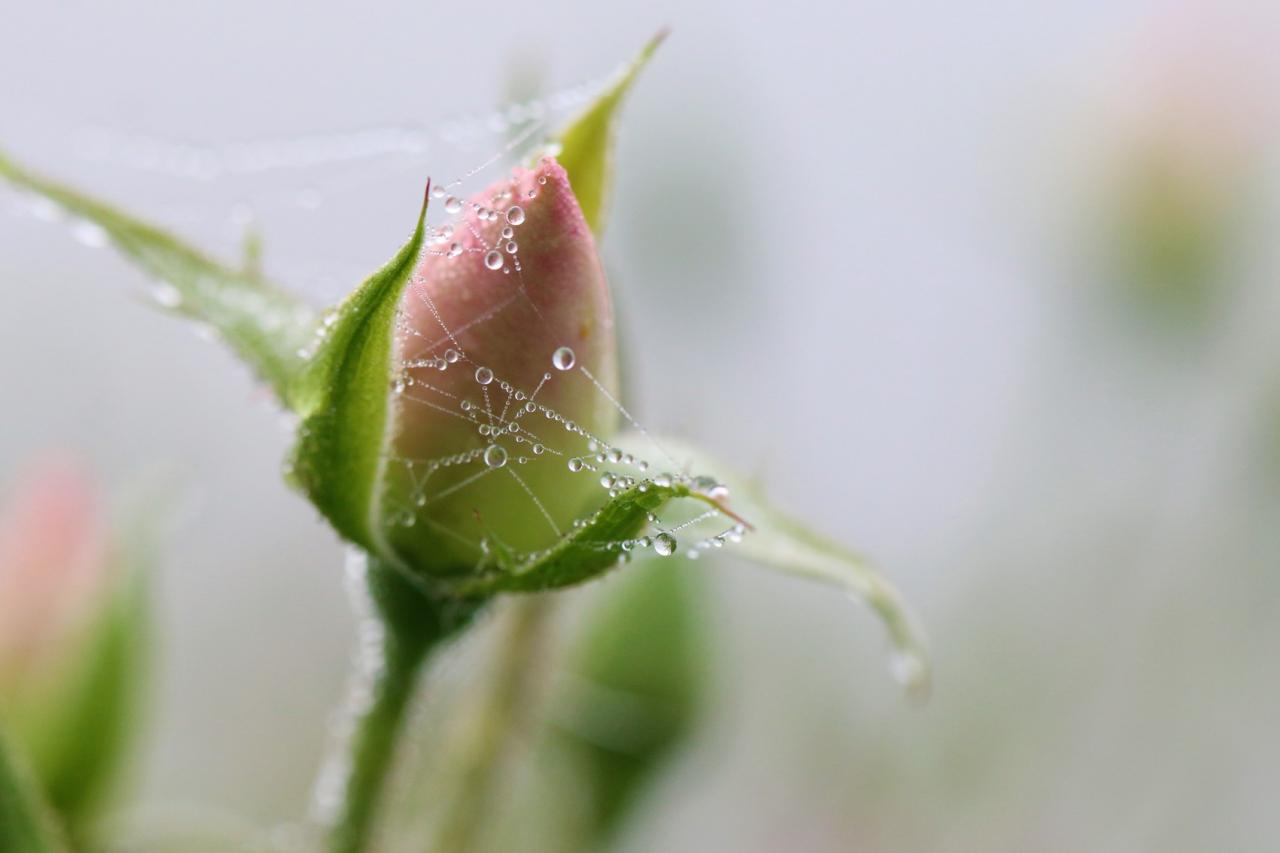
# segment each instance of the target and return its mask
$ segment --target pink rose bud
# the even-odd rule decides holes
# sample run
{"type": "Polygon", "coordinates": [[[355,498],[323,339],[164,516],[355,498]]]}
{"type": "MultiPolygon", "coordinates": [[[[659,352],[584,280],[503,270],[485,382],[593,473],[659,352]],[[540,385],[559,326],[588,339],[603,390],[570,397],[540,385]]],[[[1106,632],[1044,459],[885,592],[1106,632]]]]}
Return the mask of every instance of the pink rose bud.
{"type": "Polygon", "coordinates": [[[465,202],[448,195],[433,201],[459,217],[438,231],[403,296],[395,350],[401,369],[394,383],[389,458],[382,501],[389,542],[410,564],[444,572],[474,565],[491,546],[525,552],[547,547],[587,509],[587,501],[599,491],[592,479],[572,472],[568,464],[594,438],[607,442],[617,424],[617,409],[595,383],[612,392],[618,375],[613,310],[595,241],[562,166],[546,157],[531,169],[522,169],[465,202]]]}
{"type": "Polygon", "coordinates": [[[95,613],[95,603],[101,595],[108,557],[106,530],[97,499],[82,472],[66,462],[56,462],[32,472],[17,486],[0,516],[0,703],[8,703],[39,680],[51,677],[95,613]]]}
{"type": "Polygon", "coordinates": [[[81,841],[110,793],[127,756],[145,655],[146,610],[140,573],[133,570],[136,554],[126,555],[110,529],[100,499],[81,470],[63,461],[37,468],[19,484],[0,513],[0,720],[35,772],[47,798],[72,838],[81,841]]]}

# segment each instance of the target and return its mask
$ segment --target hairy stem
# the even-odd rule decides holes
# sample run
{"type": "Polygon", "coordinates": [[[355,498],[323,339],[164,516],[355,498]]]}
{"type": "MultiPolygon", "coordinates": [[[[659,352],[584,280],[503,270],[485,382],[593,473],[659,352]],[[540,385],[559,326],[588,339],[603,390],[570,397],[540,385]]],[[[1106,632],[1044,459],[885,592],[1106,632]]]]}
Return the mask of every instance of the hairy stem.
{"type": "Polygon", "coordinates": [[[450,808],[445,811],[429,849],[434,853],[469,853],[500,796],[499,784],[536,707],[539,684],[543,683],[545,650],[555,602],[547,595],[520,596],[511,604],[488,679],[461,716],[467,727],[456,742],[459,746],[449,766],[450,808]]]}
{"type": "Polygon", "coordinates": [[[362,563],[372,611],[366,628],[369,632],[368,646],[360,651],[372,658],[361,662],[361,674],[354,687],[356,716],[350,738],[338,762],[330,768],[328,781],[339,785],[330,796],[323,778],[318,796],[323,804],[330,799],[336,808],[328,820],[327,850],[331,853],[359,853],[368,849],[396,753],[396,749],[421,671],[433,650],[468,623],[481,603],[431,596],[396,569],[362,553],[356,558],[362,563]]]}

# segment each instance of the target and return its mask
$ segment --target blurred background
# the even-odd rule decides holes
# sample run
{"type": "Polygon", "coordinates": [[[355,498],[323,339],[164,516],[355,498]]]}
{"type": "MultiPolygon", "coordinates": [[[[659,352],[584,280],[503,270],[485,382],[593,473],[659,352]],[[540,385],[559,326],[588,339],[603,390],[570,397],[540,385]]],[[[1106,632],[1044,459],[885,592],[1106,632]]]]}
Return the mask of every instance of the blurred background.
{"type": "MultiPolygon", "coordinates": [[[[249,228],[261,233],[265,272],[325,303],[338,298],[400,246],[427,176],[460,176],[501,148],[506,130],[486,121],[495,107],[533,93],[560,93],[609,73],[662,24],[674,30],[626,104],[606,256],[630,350],[632,394],[644,424],[711,447],[820,530],[871,555],[917,608],[933,639],[937,683],[930,703],[913,707],[887,674],[880,625],[829,592],[722,559],[686,564],[712,587],[699,610],[715,647],[709,715],[629,827],[625,850],[845,851],[1272,850],[1278,842],[1280,574],[1280,220],[1280,8],[1261,3],[680,3],[445,6],[384,2],[289,9],[236,1],[20,4],[0,33],[0,143],[17,158],[159,221],[215,252],[233,258],[249,228]]],[[[47,450],[75,452],[114,490],[157,471],[179,483],[156,582],[154,689],[136,799],[142,813],[223,812],[263,826],[303,816],[354,642],[338,541],[279,477],[289,436],[266,395],[225,352],[147,305],[146,280],[112,253],[81,245],[6,189],[0,208],[0,491],[47,450]]]]}

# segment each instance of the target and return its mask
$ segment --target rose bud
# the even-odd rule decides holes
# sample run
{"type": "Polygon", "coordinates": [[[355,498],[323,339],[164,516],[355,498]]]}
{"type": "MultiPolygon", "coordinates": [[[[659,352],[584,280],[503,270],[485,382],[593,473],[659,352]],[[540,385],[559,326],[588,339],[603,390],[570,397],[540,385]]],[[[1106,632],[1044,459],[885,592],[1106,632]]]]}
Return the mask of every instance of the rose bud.
{"type": "Polygon", "coordinates": [[[125,570],[96,494],[81,471],[63,462],[35,471],[17,487],[0,516],[0,719],[11,731],[17,747],[26,753],[49,799],[75,837],[113,779],[129,727],[141,636],[139,587],[125,570]]]}
{"type": "Polygon", "coordinates": [[[617,353],[611,302],[595,240],[562,167],[545,157],[532,169],[519,169],[465,203],[448,196],[443,205],[451,213],[462,203],[461,217],[439,229],[402,295],[394,359],[403,368],[395,377],[383,506],[391,546],[410,564],[436,573],[472,567],[482,555],[481,541],[526,553],[547,547],[583,513],[589,496],[600,491],[593,478],[573,473],[566,463],[584,449],[589,437],[607,441],[616,427],[618,410],[594,382],[608,389],[616,385],[617,353]]]}

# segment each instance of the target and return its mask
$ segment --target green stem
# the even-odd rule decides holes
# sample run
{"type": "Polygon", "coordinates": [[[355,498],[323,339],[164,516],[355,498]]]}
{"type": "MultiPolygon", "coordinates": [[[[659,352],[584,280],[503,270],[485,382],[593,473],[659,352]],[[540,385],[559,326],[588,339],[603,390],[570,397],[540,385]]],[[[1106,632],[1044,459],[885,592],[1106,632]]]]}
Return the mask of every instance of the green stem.
{"type": "Polygon", "coordinates": [[[544,654],[554,603],[549,595],[518,597],[511,605],[489,677],[461,718],[467,727],[454,742],[460,744],[450,764],[450,803],[430,848],[435,853],[466,853],[474,848],[480,828],[486,826],[499,793],[499,786],[517,743],[528,740],[526,727],[537,706],[537,695],[544,671],[544,654]]]}
{"type": "Polygon", "coordinates": [[[359,711],[344,761],[339,807],[329,825],[327,845],[328,853],[360,853],[368,848],[409,706],[414,695],[418,677],[431,652],[468,623],[482,602],[432,596],[400,572],[375,558],[360,555],[365,564],[365,579],[378,633],[378,663],[355,688],[368,697],[359,711]]]}

